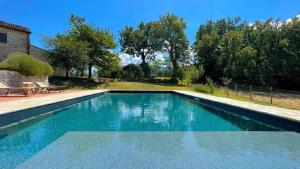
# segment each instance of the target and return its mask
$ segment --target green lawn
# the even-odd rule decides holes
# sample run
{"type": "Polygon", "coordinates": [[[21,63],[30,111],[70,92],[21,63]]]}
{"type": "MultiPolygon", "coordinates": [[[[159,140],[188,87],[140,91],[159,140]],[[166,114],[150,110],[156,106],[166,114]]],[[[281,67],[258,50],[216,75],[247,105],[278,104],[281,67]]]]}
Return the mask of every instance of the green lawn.
{"type": "MultiPolygon", "coordinates": [[[[142,82],[134,82],[116,81],[96,82],[92,80],[76,78],[71,78],[67,80],[63,78],[50,78],[50,82],[57,85],[66,85],[70,89],[78,89],[82,90],[89,89],[112,89],[135,90],[184,90],[197,92],[193,87],[189,87],[181,85],[161,84],[157,84],[142,82]]],[[[255,100],[251,100],[248,95],[239,94],[241,95],[230,94],[229,97],[222,88],[216,88],[213,94],[207,92],[206,94],[212,95],[220,97],[224,97],[237,100],[244,101],[261,104],[266,105],[270,105],[275,106],[292,109],[300,110],[300,100],[294,100],[288,101],[277,100],[273,99],[275,103],[271,104],[267,98],[256,98],[255,100]]]]}

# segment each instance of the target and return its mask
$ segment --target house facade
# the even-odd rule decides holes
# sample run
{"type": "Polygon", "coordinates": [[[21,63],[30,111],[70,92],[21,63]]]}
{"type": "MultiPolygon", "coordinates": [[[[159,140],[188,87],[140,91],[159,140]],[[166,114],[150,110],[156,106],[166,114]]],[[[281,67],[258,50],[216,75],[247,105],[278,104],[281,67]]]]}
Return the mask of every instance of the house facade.
{"type": "Polygon", "coordinates": [[[22,26],[5,22],[4,21],[0,21],[0,62],[4,60],[10,53],[15,52],[21,52],[29,54],[34,56],[42,60],[46,60],[46,56],[48,52],[46,50],[42,49],[30,44],[30,36],[31,32],[29,28],[22,26]]]}

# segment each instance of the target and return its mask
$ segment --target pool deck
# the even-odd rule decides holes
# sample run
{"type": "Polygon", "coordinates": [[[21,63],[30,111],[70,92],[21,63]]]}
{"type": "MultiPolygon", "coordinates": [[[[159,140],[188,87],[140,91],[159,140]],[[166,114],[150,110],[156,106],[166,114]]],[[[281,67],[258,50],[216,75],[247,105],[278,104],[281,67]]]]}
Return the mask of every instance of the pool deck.
{"type": "MultiPolygon", "coordinates": [[[[46,105],[64,101],[72,99],[91,95],[105,92],[109,92],[109,90],[82,90],[84,91],[68,92],[59,94],[55,94],[51,95],[51,94],[41,97],[25,97],[21,99],[15,100],[10,101],[0,102],[0,115],[18,111],[32,108],[46,105]]],[[[230,99],[226,98],[218,97],[200,93],[187,91],[173,90],[172,92],[191,96],[209,100],[212,101],[226,104],[246,109],[248,109],[267,114],[288,119],[295,121],[300,122],[300,111],[282,108],[271,106],[263,105],[247,102],[230,99]]]]}
{"type": "Polygon", "coordinates": [[[216,102],[223,103],[234,106],[246,109],[252,110],[263,113],[268,114],[279,117],[284,118],[295,121],[300,122],[300,111],[296,110],[288,109],[272,106],[270,106],[258,104],[242,101],[235,100],[227,98],[218,97],[200,93],[187,91],[179,91],[177,90],[173,92],[175,92],[180,93],[186,95],[192,96],[200,98],[205,99],[216,102]]]}
{"type": "Polygon", "coordinates": [[[11,101],[0,102],[0,115],[6,114],[9,113],[32,108],[46,105],[60,102],[72,99],[78,98],[95,94],[100,93],[106,92],[109,90],[83,90],[81,91],[72,92],[68,92],[57,94],[49,94],[39,97],[24,97],[21,99],[14,99],[11,101]]]}

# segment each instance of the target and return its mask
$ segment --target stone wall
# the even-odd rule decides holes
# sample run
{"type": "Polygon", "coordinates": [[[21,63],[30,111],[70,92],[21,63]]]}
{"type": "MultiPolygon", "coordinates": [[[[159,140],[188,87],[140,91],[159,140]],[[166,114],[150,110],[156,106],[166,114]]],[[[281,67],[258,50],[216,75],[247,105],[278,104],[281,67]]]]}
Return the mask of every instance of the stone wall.
{"type": "Polygon", "coordinates": [[[14,52],[20,52],[27,53],[28,51],[27,47],[28,43],[28,33],[19,31],[16,31],[11,29],[0,27],[0,33],[3,33],[7,34],[7,43],[0,42],[0,62],[6,58],[9,53],[14,52]]]}
{"type": "Polygon", "coordinates": [[[43,83],[48,84],[48,76],[39,76],[41,77],[35,76],[24,76],[15,71],[4,70],[0,70],[0,81],[8,85],[9,86],[13,87],[14,86],[20,86],[18,85],[22,82],[45,82],[43,83]]]}
{"type": "Polygon", "coordinates": [[[39,59],[43,61],[48,62],[47,58],[48,56],[48,51],[45,50],[40,48],[33,45],[30,45],[30,55],[34,56],[39,59]]]}

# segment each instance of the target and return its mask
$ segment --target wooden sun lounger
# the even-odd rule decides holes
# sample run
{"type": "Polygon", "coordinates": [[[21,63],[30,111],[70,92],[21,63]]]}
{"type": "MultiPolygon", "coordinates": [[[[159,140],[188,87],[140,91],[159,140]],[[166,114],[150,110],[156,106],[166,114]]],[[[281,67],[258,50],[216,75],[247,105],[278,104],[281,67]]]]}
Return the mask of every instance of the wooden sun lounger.
{"type": "Polygon", "coordinates": [[[11,90],[22,90],[25,96],[26,96],[30,93],[28,92],[31,91],[33,95],[35,94],[34,87],[10,87],[5,84],[2,82],[0,82],[0,90],[6,90],[6,91],[5,95],[7,96],[11,90]]]}
{"type": "Polygon", "coordinates": [[[4,84],[5,83],[0,82],[0,90],[6,90],[5,96],[6,95],[7,96],[9,92],[9,91],[12,89],[4,84]]]}
{"type": "Polygon", "coordinates": [[[36,84],[40,89],[41,92],[45,91],[46,92],[54,91],[53,92],[57,91],[60,92],[60,91],[64,91],[65,86],[64,88],[64,86],[51,86],[44,84],[46,83],[40,82],[36,82],[36,84]]]}

